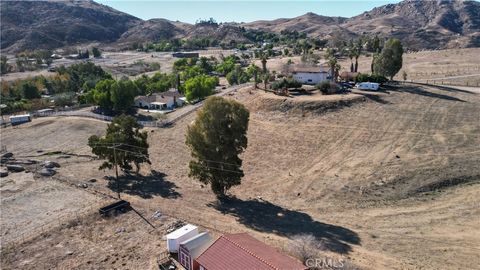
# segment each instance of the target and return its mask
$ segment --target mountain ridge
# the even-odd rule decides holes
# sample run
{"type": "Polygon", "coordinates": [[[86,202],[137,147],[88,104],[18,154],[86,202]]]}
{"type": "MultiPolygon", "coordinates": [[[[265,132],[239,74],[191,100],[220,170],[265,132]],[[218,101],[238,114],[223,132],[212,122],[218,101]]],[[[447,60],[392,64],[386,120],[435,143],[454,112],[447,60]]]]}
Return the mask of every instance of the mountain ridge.
{"type": "Polygon", "coordinates": [[[153,42],[164,39],[178,38],[209,37],[225,41],[247,41],[240,28],[254,29],[278,33],[285,30],[303,33],[310,37],[329,38],[336,35],[348,39],[357,37],[365,34],[400,38],[407,48],[418,49],[451,48],[458,47],[480,47],[480,3],[473,1],[427,1],[407,0],[394,4],[383,5],[349,18],[323,16],[311,12],[292,18],[281,18],[273,20],[262,20],[246,23],[226,23],[215,26],[197,25],[163,19],[144,20],[93,1],[70,1],[1,1],[1,50],[11,52],[25,50],[55,48],[93,42],[104,44],[127,44],[135,42],[153,42]]]}

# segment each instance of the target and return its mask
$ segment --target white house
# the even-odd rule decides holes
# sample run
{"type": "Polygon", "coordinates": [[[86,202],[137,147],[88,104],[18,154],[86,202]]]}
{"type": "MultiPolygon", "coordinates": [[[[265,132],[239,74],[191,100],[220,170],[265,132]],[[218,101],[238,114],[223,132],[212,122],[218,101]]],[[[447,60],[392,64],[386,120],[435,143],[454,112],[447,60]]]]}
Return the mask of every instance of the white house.
{"type": "Polygon", "coordinates": [[[134,100],[134,106],[139,108],[155,110],[169,110],[174,108],[179,107],[184,105],[184,100],[182,99],[183,95],[182,95],[176,90],[172,89],[165,92],[159,93],[155,93],[151,95],[145,96],[137,96],[134,100]]]}
{"type": "Polygon", "coordinates": [[[292,72],[292,75],[295,80],[301,82],[302,84],[306,84],[315,85],[321,82],[329,79],[330,75],[326,70],[325,72],[321,66],[316,66],[314,67],[295,67],[292,72]]]}

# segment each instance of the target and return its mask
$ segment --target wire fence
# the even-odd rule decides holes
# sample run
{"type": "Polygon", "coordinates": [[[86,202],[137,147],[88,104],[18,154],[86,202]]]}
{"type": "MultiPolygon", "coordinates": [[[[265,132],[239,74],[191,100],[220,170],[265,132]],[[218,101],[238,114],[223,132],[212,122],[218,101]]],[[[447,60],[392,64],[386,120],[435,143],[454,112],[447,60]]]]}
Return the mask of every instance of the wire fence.
{"type": "Polygon", "coordinates": [[[480,87],[480,82],[467,82],[469,81],[463,82],[456,81],[442,80],[433,80],[428,79],[424,80],[411,80],[403,82],[427,85],[431,85],[448,86],[452,86],[471,87],[480,87]]]}
{"type": "MultiPolygon", "coordinates": [[[[84,111],[48,111],[44,112],[37,112],[33,114],[36,117],[46,117],[67,116],[71,116],[91,118],[103,121],[110,122],[112,121],[114,117],[105,115],[97,114],[92,112],[84,111]]],[[[155,127],[159,128],[164,127],[168,124],[169,121],[163,120],[157,121],[136,121],[141,125],[147,127],[155,127]]]]}

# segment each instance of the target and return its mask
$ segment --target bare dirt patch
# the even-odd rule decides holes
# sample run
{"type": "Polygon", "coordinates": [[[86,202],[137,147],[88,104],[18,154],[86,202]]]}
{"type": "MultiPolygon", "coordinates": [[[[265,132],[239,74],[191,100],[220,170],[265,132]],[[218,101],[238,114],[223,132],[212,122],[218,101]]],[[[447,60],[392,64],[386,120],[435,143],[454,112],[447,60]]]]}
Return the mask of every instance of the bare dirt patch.
{"type": "Polygon", "coordinates": [[[365,101],[366,99],[363,95],[359,94],[350,93],[331,95],[323,95],[315,91],[316,92],[297,96],[279,96],[268,92],[264,93],[260,92],[255,99],[249,106],[251,109],[261,111],[275,111],[292,113],[305,115],[307,113],[314,113],[318,114],[339,109],[350,106],[358,102],[365,101]]]}

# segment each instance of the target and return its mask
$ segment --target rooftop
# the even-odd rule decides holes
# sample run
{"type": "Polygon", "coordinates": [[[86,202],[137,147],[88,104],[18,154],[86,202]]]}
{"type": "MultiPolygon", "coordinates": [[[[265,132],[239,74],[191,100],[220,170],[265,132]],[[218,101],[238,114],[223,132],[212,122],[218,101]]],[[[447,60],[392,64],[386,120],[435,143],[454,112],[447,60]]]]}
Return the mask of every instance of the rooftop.
{"type": "Polygon", "coordinates": [[[199,228],[195,225],[189,224],[186,225],[170,233],[165,237],[168,239],[176,239],[180,237],[185,234],[195,230],[199,228]]]}
{"type": "Polygon", "coordinates": [[[224,235],[219,238],[197,258],[198,263],[207,269],[212,270],[220,269],[239,270],[249,269],[262,270],[280,269],[291,270],[301,270],[308,268],[297,260],[281,253],[260,241],[245,233],[240,233],[236,234],[230,234],[224,235]]]}
{"type": "Polygon", "coordinates": [[[186,240],[179,244],[189,250],[190,253],[193,258],[197,258],[206,249],[214,242],[214,240],[208,232],[203,232],[191,238],[186,240]]]}
{"type": "Polygon", "coordinates": [[[293,74],[294,73],[328,73],[325,71],[325,67],[321,66],[313,66],[307,67],[297,66],[292,69],[293,74]]]}

